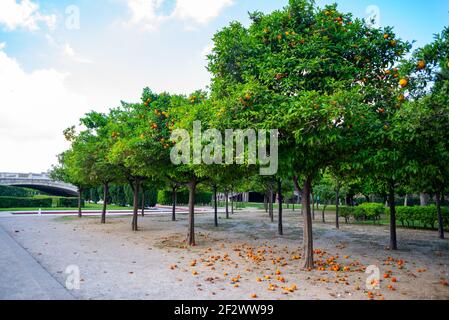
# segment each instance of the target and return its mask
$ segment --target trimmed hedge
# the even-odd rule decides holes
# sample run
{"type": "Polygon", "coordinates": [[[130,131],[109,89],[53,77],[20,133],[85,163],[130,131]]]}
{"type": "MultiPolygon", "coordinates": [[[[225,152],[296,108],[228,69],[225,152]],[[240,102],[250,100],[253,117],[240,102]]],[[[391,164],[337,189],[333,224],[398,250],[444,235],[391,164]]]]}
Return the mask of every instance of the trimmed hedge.
{"type": "MultiPolygon", "coordinates": [[[[412,206],[414,207],[396,206],[396,218],[398,222],[400,222],[403,227],[420,227],[436,229],[438,225],[437,207],[433,205],[428,206],[412,206]]],[[[356,207],[344,206],[339,207],[339,216],[345,218],[347,223],[351,217],[359,221],[373,220],[374,221],[379,220],[383,214],[389,219],[389,208],[384,206],[383,204],[375,203],[364,203],[356,207]]],[[[442,207],[443,222],[446,229],[449,225],[449,207],[442,207]]]]}
{"type": "MultiPolygon", "coordinates": [[[[61,198],[57,198],[56,205],[56,207],[73,208],[78,207],[78,200],[77,198],[67,197],[59,197],[61,198]]],[[[81,201],[81,207],[83,207],[85,206],[85,202],[83,198],[81,201]]]]}
{"type": "MultiPolygon", "coordinates": [[[[157,199],[157,203],[161,205],[172,205],[172,191],[166,191],[162,190],[158,192],[157,199]]],[[[197,192],[195,196],[195,205],[206,204],[210,204],[212,200],[212,192],[197,192]]],[[[182,205],[187,205],[189,201],[189,195],[188,191],[177,191],[177,204],[182,205]]]]}
{"type": "MultiPolygon", "coordinates": [[[[397,206],[396,209],[396,217],[403,227],[409,227],[422,226],[426,228],[429,227],[435,229],[438,223],[437,209],[435,205],[429,206],[415,206],[411,207],[397,206]]],[[[443,222],[446,227],[449,222],[449,207],[442,207],[443,222]]],[[[389,216],[389,211],[387,211],[387,216],[389,216]]]]}
{"type": "Polygon", "coordinates": [[[46,198],[14,197],[0,197],[0,208],[21,208],[44,207],[51,207],[52,205],[52,198],[46,198]]]}
{"type": "Polygon", "coordinates": [[[372,203],[364,203],[354,208],[354,214],[353,212],[355,220],[363,220],[361,221],[371,220],[375,221],[379,219],[381,215],[385,213],[385,208],[384,204],[372,203]]]}

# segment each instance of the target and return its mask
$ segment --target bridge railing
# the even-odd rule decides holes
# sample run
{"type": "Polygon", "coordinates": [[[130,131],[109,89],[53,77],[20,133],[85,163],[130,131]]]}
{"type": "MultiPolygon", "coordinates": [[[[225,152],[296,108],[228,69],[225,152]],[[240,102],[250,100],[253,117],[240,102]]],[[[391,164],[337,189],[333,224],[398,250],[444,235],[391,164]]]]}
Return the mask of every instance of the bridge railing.
{"type": "Polygon", "coordinates": [[[51,180],[48,174],[46,173],[34,174],[36,173],[0,173],[0,178],[5,179],[34,179],[51,180]]]}

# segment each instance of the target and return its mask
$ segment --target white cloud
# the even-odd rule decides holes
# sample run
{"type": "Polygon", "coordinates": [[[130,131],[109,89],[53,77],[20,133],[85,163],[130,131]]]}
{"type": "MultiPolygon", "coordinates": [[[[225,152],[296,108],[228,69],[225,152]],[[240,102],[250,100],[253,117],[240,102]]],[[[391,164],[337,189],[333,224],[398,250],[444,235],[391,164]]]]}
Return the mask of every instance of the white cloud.
{"type": "Polygon", "coordinates": [[[6,43],[2,42],[4,43],[0,43],[0,50],[2,50],[6,47],[6,43]]]}
{"type": "MultiPolygon", "coordinates": [[[[131,20],[126,24],[131,25],[143,25],[146,30],[154,30],[158,28],[161,23],[170,20],[179,20],[200,25],[206,24],[219,15],[223,9],[233,4],[235,0],[176,0],[175,6],[173,10],[170,14],[165,15],[158,12],[161,7],[167,0],[127,0],[127,2],[132,14],[131,20]]],[[[192,25],[187,27],[193,29],[192,25]]]]}
{"type": "Polygon", "coordinates": [[[17,28],[23,28],[34,31],[39,29],[39,24],[42,23],[46,24],[48,28],[53,29],[56,23],[56,15],[45,15],[40,12],[38,4],[35,3],[29,0],[22,0],[18,3],[16,0],[0,0],[0,25],[5,25],[7,29],[14,30],[17,28]]]}
{"type": "Polygon", "coordinates": [[[160,24],[162,22],[167,19],[167,16],[159,15],[157,11],[165,0],[128,0],[128,7],[131,9],[132,17],[128,24],[135,24],[133,25],[142,24],[145,29],[153,30],[157,28],[160,24]]]}
{"type": "Polygon", "coordinates": [[[206,58],[207,56],[211,54],[214,47],[214,44],[211,43],[207,45],[202,49],[201,54],[202,56],[206,58]]]}
{"type": "Polygon", "coordinates": [[[7,55],[4,51],[0,50],[0,146],[3,155],[0,159],[0,167],[4,171],[44,171],[56,162],[56,155],[67,147],[67,142],[63,139],[62,131],[71,125],[89,109],[85,98],[71,91],[66,87],[65,82],[69,74],[52,69],[43,69],[30,72],[25,72],[17,61],[7,55]]]}
{"type": "Polygon", "coordinates": [[[86,64],[92,64],[93,62],[92,60],[84,58],[78,55],[73,49],[70,45],[70,44],[66,42],[64,46],[64,51],[63,51],[65,56],[76,62],[86,64]]]}
{"type": "Polygon", "coordinates": [[[87,64],[91,64],[94,62],[91,60],[81,56],[77,53],[74,50],[71,45],[67,42],[63,44],[54,39],[51,35],[47,34],[46,37],[47,40],[50,45],[56,47],[61,53],[64,56],[75,62],[80,63],[87,64]]]}
{"type": "Polygon", "coordinates": [[[233,4],[233,0],[177,0],[175,8],[173,13],[173,17],[185,20],[189,20],[199,24],[206,24],[219,15],[223,9],[233,4]]]}

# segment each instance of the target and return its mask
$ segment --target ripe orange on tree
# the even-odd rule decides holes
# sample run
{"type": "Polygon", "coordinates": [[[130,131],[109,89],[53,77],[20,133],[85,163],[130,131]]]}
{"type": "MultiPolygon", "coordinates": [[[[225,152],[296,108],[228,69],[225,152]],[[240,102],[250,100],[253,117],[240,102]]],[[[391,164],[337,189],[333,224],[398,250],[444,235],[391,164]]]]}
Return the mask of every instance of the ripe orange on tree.
{"type": "Polygon", "coordinates": [[[399,83],[402,88],[406,87],[408,84],[408,80],[404,78],[400,80],[399,83]]]}
{"type": "Polygon", "coordinates": [[[420,71],[421,70],[425,68],[426,66],[426,62],[424,60],[420,60],[419,62],[418,60],[417,67],[420,71]]]}

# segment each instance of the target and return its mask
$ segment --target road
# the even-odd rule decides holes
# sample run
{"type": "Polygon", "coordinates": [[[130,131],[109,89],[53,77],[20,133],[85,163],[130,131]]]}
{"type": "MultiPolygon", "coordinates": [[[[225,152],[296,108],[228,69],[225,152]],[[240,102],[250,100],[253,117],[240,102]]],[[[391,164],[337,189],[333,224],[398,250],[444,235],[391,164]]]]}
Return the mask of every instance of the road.
{"type": "Polygon", "coordinates": [[[0,300],[72,300],[74,298],[66,288],[55,279],[21,246],[5,231],[0,224],[0,300]]]}

